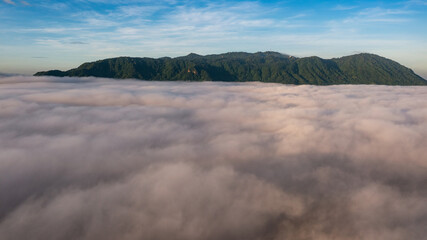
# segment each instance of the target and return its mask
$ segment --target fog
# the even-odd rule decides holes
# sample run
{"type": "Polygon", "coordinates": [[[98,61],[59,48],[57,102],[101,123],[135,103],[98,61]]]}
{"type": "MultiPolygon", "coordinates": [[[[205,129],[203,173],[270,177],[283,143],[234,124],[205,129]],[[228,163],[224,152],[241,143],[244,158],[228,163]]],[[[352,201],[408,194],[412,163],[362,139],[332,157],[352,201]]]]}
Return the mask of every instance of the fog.
{"type": "Polygon", "coordinates": [[[12,77],[0,77],[0,240],[30,239],[39,240],[74,239],[154,239],[189,239],[291,239],[295,240],[352,239],[392,240],[403,239],[427,239],[427,87],[355,86],[299,86],[259,83],[214,83],[119,81],[92,78],[12,77]]]}

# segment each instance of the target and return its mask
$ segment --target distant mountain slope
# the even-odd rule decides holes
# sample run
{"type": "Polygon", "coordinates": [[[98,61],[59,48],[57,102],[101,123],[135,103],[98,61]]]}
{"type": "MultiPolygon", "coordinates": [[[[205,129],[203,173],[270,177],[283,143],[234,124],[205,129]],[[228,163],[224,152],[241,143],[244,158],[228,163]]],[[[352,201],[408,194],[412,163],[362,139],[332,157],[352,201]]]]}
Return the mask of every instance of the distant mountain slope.
{"type": "Polygon", "coordinates": [[[410,69],[405,67],[394,61],[372,54],[360,54],[332,59],[324,59],[317,57],[298,58],[274,52],[260,52],[256,53],[235,52],[222,54],[201,56],[193,53],[186,56],[174,58],[165,57],[156,59],[146,58],[120,57],[85,63],[77,68],[65,71],[54,70],[36,73],[35,76],[72,76],[83,77],[88,76],[125,79],[132,78],[147,80],[164,80],[211,81],[250,81],[273,82],[289,84],[312,84],[319,85],[342,84],[373,84],[396,85],[427,85],[427,81],[417,75],[410,69]]]}
{"type": "Polygon", "coordinates": [[[0,77],[7,77],[15,75],[16,74],[4,73],[0,72],[0,77]]]}

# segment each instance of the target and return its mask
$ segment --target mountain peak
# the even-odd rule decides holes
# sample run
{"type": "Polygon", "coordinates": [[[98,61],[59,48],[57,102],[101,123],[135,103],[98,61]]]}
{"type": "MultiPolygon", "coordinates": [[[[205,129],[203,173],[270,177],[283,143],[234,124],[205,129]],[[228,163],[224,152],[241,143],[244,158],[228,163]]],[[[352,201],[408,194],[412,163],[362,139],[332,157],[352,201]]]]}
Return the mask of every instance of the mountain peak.
{"type": "Polygon", "coordinates": [[[256,52],[255,55],[266,57],[266,56],[279,57],[289,58],[289,55],[280,53],[278,52],[270,51],[266,51],[264,52],[256,52]]]}
{"type": "Polygon", "coordinates": [[[186,56],[187,57],[201,57],[203,56],[195,53],[191,53],[186,56]]]}

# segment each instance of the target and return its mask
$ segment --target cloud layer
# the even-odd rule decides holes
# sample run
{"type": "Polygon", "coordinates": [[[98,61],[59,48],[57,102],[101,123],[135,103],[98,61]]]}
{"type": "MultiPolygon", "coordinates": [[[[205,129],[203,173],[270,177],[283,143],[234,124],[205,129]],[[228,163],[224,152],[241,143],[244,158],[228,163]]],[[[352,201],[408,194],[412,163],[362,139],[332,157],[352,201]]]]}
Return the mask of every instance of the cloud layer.
{"type": "Polygon", "coordinates": [[[355,86],[293,86],[259,83],[205,83],[118,81],[91,78],[83,79],[14,76],[0,78],[0,239],[265,239],[423,239],[427,234],[427,161],[425,156],[427,140],[427,87],[355,86]]]}

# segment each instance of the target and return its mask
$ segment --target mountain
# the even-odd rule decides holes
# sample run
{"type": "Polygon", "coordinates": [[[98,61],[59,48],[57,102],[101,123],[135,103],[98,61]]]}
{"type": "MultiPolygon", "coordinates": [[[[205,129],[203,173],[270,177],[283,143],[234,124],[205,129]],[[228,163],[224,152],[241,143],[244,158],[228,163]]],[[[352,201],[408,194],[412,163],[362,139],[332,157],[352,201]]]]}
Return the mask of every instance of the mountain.
{"type": "Polygon", "coordinates": [[[230,53],[203,56],[193,53],[186,56],[173,58],[165,57],[156,59],[150,58],[121,57],[101,60],[82,64],[78,67],[67,71],[54,70],[36,73],[35,76],[57,76],[84,77],[88,76],[123,79],[130,78],[146,80],[159,80],[214,81],[251,81],[272,82],[290,84],[312,84],[319,85],[342,84],[372,84],[395,85],[427,85],[427,81],[417,75],[410,69],[403,66],[396,62],[377,55],[364,53],[339,58],[327,59],[316,57],[309,57],[299,58],[275,52],[259,52],[255,53],[234,52],[230,53]]]}
{"type": "Polygon", "coordinates": [[[0,77],[9,77],[14,75],[16,74],[4,73],[0,72],[0,77]]]}

